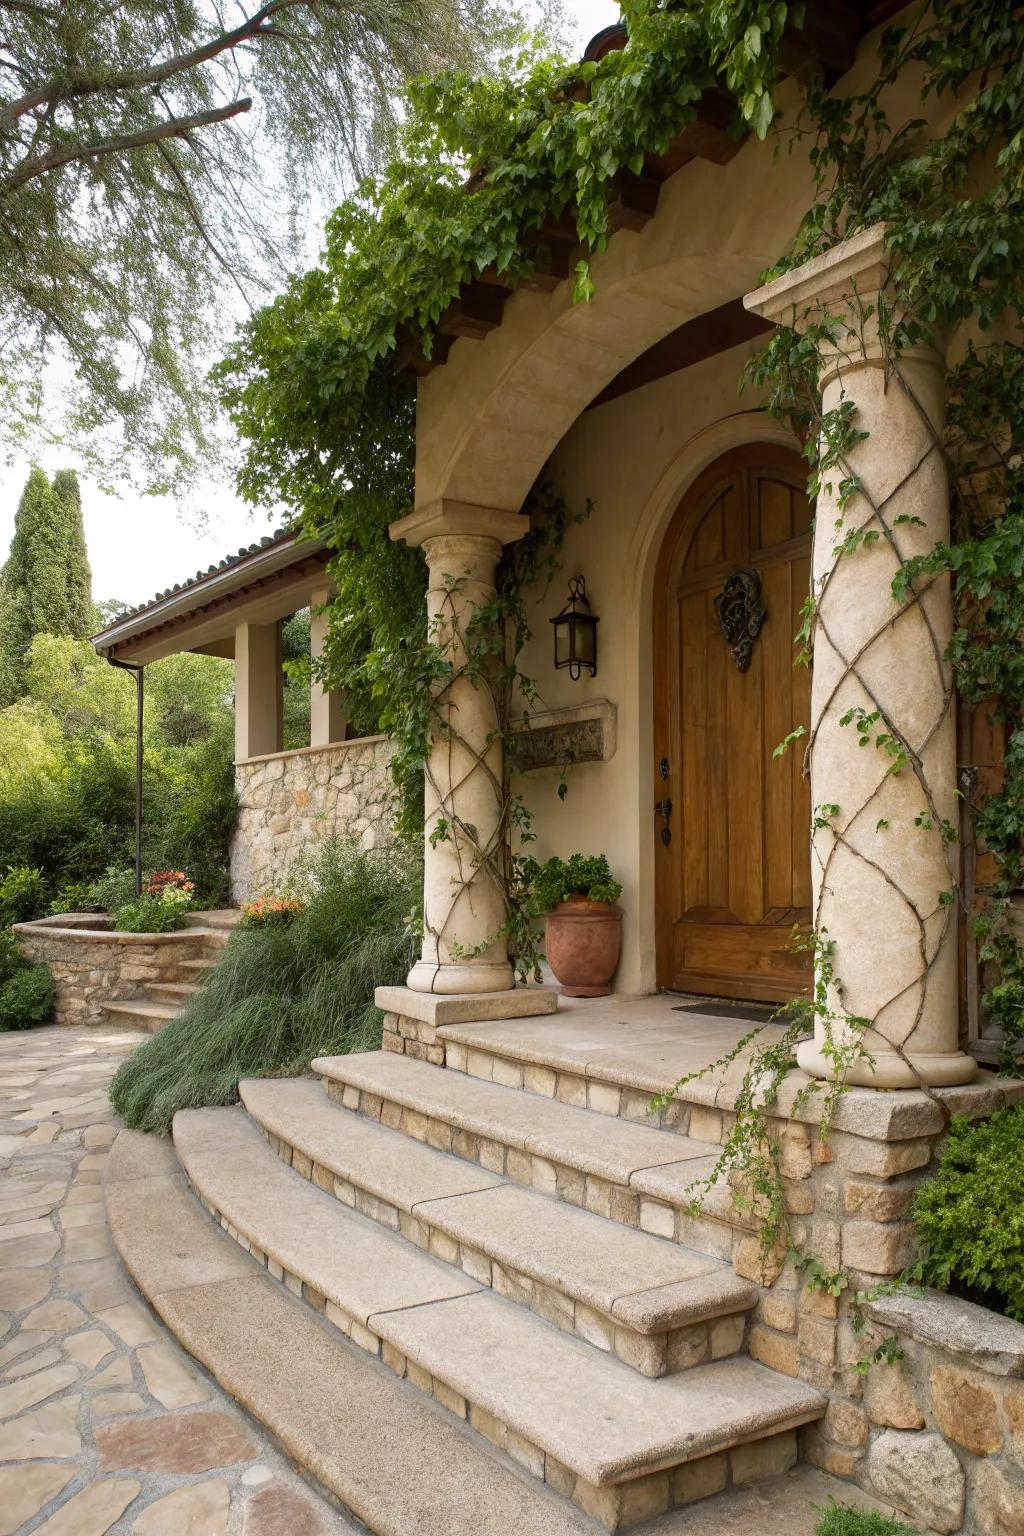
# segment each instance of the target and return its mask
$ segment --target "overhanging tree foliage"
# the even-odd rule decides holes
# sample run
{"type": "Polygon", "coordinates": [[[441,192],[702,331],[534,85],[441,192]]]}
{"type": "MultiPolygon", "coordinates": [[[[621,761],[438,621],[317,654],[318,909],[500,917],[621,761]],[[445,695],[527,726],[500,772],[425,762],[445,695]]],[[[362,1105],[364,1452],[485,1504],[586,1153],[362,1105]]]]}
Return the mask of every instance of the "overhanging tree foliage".
{"type": "Polygon", "coordinates": [[[92,628],[91,575],[86,551],[77,478],[73,471],[59,471],[51,485],[42,469],[32,468],[18,508],[9,556],[0,575],[0,708],[12,702],[24,692],[28,652],[33,638],[40,633],[85,638],[92,628]]]}
{"type": "Polygon", "coordinates": [[[243,313],[246,296],[287,269],[289,239],[316,192],[331,198],[372,165],[392,135],[394,94],[408,76],[451,64],[479,65],[510,25],[508,9],[486,0],[274,0],[260,6],[148,0],[112,5],[90,0],[64,7],[44,0],[0,0],[0,398],[9,436],[66,431],[98,453],[96,433],[114,424],[117,440],[100,459],[114,472],[128,450],[154,485],[185,474],[197,455],[209,453],[211,400],[203,380],[212,336],[224,335],[224,316],[210,310],[217,292],[233,291],[243,313]],[[41,419],[43,364],[64,357],[78,379],[65,420],[41,419]]]}

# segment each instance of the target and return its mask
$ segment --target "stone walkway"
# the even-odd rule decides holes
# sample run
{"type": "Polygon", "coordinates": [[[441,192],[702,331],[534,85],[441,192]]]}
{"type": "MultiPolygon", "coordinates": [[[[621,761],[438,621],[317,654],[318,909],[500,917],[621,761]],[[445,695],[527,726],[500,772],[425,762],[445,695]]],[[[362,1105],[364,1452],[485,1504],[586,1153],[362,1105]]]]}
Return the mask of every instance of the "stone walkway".
{"type": "Polygon", "coordinates": [[[180,1348],[141,1302],[111,1247],[102,1198],[103,1167],[118,1126],[106,1096],[116,1064],[144,1037],[126,1032],[47,1028],[0,1035],[0,1536],[105,1536],[354,1536],[356,1528],[298,1478],[278,1449],[180,1348]]]}

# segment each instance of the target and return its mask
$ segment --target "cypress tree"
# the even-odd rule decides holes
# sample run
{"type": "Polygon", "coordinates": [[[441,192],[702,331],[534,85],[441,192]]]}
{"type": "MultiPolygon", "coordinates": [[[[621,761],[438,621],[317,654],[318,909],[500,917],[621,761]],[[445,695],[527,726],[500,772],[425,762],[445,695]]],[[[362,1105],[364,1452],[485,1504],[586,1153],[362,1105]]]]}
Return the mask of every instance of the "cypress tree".
{"type": "Polygon", "coordinates": [[[94,630],[95,613],[92,601],[92,585],[82,517],[80,487],[74,470],[58,470],[53,479],[52,490],[56,505],[58,530],[64,534],[61,557],[66,573],[65,599],[67,615],[67,628],[62,631],[55,631],[48,625],[50,632],[63,632],[78,638],[87,638],[94,630]]]}
{"type": "Polygon", "coordinates": [[[59,471],[52,486],[42,469],[32,468],[19,504],[9,556],[0,574],[0,708],[12,702],[24,693],[27,652],[35,635],[43,632],[86,637],[92,624],[91,577],[86,552],[77,479],[73,471],[59,471]]]}

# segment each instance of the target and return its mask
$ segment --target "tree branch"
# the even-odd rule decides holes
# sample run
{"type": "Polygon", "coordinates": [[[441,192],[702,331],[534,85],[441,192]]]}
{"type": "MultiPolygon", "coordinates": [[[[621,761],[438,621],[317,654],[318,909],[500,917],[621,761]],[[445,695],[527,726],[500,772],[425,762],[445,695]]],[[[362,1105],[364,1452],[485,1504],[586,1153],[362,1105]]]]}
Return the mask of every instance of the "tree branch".
{"type": "Polygon", "coordinates": [[[252,99],[247,97],[222,108],[184,118],[174,118],[134,134],[102,140],[94,144],[72,146],[24,160],[18,169],[0,183],[0,190],[11,192],[32,180],[74,161],[97,158],[133,149],[174,137],[186,137],[193,130],[224,121],[252,109],[252,99]]]}
{"type": "Polygon", "coordinates": [[[148,69],[102,77],[87,77],[70,85],[52,80],[25,94],[0,111],[0,123],[12,122],[55,97],[64,100],[100,93],[116,93],[141,89],[161,83],[173,76],[197,67],[255,37],[274,34],[274,29],[264,26],[271,17],[281,11],[303,5],[313,5],[317,0],[270,0],[261,9],[233,30],[219,34],[200,47],[173,57],[148,69]]]}

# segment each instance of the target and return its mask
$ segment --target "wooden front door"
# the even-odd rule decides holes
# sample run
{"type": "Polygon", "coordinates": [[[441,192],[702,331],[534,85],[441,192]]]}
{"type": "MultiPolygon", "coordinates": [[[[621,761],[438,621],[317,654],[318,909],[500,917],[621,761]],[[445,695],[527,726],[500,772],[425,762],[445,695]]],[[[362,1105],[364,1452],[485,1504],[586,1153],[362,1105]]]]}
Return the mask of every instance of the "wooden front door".
{"type": "Polygon", "coordinates": [[[689,992],[778,1002],[808,989],[810,958],[792,950],[792,927],[810,922],[810,811],[808,783],[802,775],[803,742],[776,759],[773,748],[809,717],[810,670],[794,666],[794,640],[809,585],[811,533],[805,466],[797,454],[777,446],[755,445],[725,455],[700,476],[679,507],[661,550],[655,595],[655,812],[651,834],[656,840],[658,973],[660,985],[689,992]]]}

